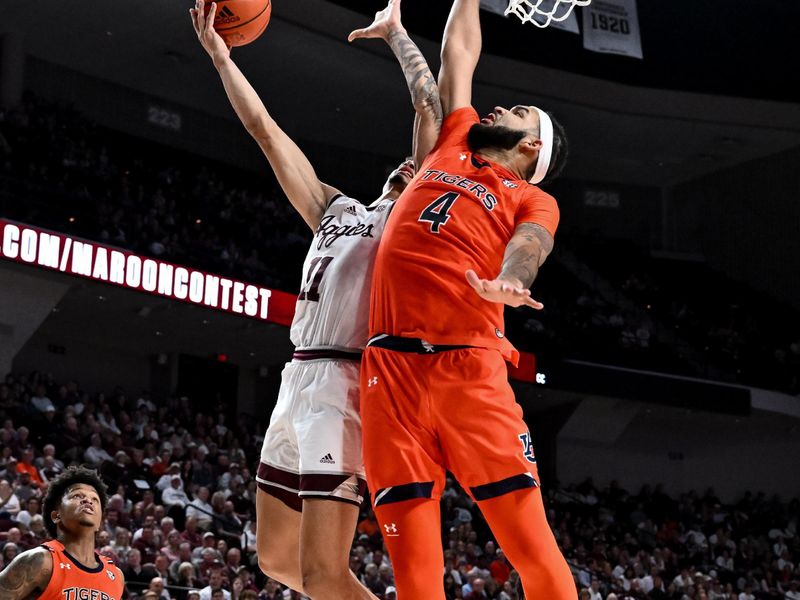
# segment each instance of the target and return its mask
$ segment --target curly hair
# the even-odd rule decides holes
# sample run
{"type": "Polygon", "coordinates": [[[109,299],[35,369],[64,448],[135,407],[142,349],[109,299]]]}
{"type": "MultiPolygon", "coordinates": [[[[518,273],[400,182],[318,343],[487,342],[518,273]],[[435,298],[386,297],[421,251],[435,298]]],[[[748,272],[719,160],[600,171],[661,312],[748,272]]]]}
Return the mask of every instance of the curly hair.
{"type": "Polygon", "coordinates": [[[46,528],[49,534],[55,538],[58,532],[56,523],[52,519],[51,515],[53,511],[58,509],[64,495],[68,489],[77,484],[85,484],[94,488],[100,498],[101,510],[104,514],[108,501],[108,493],[107,488],[96,471],[80,466],[67,467],[64,472],[50,482],[43,504],[43,516],[46,528]]]}

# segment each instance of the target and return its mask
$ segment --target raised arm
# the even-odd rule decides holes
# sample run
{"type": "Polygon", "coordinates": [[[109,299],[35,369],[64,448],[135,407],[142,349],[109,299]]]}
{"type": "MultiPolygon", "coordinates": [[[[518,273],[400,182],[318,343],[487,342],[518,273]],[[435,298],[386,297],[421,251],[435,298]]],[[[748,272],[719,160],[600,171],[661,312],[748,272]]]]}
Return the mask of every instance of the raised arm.
{"type": "Polygon", "coordinates": [[[401,0],[390,0],[387,7],[376,14],[375,19],[369,27],[353,31],[347,39],[351,42],[356,39],[377,38],[384,39],[390,47],[398,60],[405,76],[416,114],[413,133],[413,151],[415,162],[418,169],[435,144],[442,124],[442,109],[438,86],[422,53],[410,37],[401,22],[401,0]]]}
{"type": "Polygon", "coordinates": [[[482,44],[480,21],[480,0],[454,0],[445,30],[441,53],[442,65],[439,77],[439,87],[445,117],[459,108],[471,105],[473,76],[479,60],[482,44]]]}
{"type": "Polygon", "coordinates": [[[466,271],[467,280],[476,292],[487,301],[506,304],[514,307],[524,305],[537,309],[542,309],[543,305],[531,297],[529,288],[537,277],[539,269],[553,249],[554,243],[553,237],[543,226],[533,223],[520,223],[506,248],[501,273],[493,280],[482,279],[472,270],[466,271]]]}
{"type": "Polygon", "coordinates": [[[201,43],[211,58],[219,74],[228,97],[237,115],[249,133],[256,141],[268,160],[286,196],[312,230],[316,230],[330,200],[339,191],[320,181],[306,156],[288,135],[278,126],[253,88],[230,57],[230,50],[213,27],[217,4],[213,2],[207,16],[204,12],[204,0],[198,0],[195,8],[190,11],[195,30],[201,43]]]}
{"type": "Polygon", "coordinates": [[[0,574],[0,600],[24,600],[38,598],[47,588],[52,573],[53,565],[52,557],[47,549],[39,547],[19,554],[0,574]]]}

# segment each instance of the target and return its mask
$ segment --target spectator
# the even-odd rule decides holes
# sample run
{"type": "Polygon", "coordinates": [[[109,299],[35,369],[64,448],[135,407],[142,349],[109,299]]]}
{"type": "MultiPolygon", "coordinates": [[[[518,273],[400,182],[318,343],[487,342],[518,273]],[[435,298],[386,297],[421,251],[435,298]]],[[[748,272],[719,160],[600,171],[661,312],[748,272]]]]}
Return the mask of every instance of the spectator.
{"type": "Polygon", "coordinates": [[[485,590],[486,583],[485,580],[479,577],[477,577],[472,580],[471,587],[472,589],[470,593],[464,596],[465,600],[483,600],[489,598],[485,590]]]}
{"type": "Polygon", "coordinates": [[[223,589],[223,576],[221,568],[213,568],[209,574],[208,585],[200,590],[200,600],[212,600],[214,593],[222,592],[222,597],[226,600],[231,600],[231,595],[230,591],[223,589]]]}
{"type": "Polygon", "coordinates": [[[242,567],[241,562],[241,551],[237,548],[230,548],[226,554],[226,559],[224,567],[225,571],[224,575],[228,581],[233,581],[238,575],[242,567]]]}
{"type": "Polygon", "coordinates": [[[198,523],[196,517],[187,517],[184,524],[184,530],[182,533],[182,538],[190,543],[193,548],[202,545],[203,534],[198,528],[198,523]]]}
{"type": "Polygon", "coordinates": [[[194,566],[191,562],[180,562],[177,567],[176,576],[172,578],[176,586],[187,588],[195,588],[199,587],[200,582],[197,576],[196,570],[194,566]]]}
{"type": "Polygon", "coordinates": [[[116,526],[114,529],[114,537],[111,541],[110,544],[115,554],[123,564],[127,563],[127,557],[132,548],[131,545],[131,536],[130,531],[123,527],[116,526]]]}
{"type": "Polygon", "coordinates": [[[155,559],[154,564],[154,568],[158,576],[162,578],[165,582],[169,582],[169,566],[170,562],[168,558],[162,553],[158,553],[155,559]]]}
{"type": "Polygon", "coordinates": [[[125,579],[126,587],[130,592],[148,586],[154,577],[158,577],[153,565],[142,565],[141,554],[138,549],[133,548],[128,552],[127,565],[122,569],[125,579]]]}
{"type": "Polygon", "coordinates": [[[179,474],[174,474],[169,477],[170,481],[170,485],[162,493],[162,502],[168,510],[175,507],[182,512],[185,507],[191,503],[183,488],[183,483],[179,474]]]}
{"type": "Polygon", "coordinates": [[[40,501],[38,497],[30,497],[26,504],[26,510],[22,510],[17,513],[16,521],[27,529],[33,516],[40,514],[40,501]]]}
{"type": "Polygon", "coordinates": [[[502,585],[508,578],[511,571],[511,567],[506,558],[502,550],[503,549],[496,549],[495,556],[489,567],[491,576],[498,584],[502,585]]]}
{"type": "Polygon", "coordinates": [[[379,597],[385,593],[387,587],[385,583],[380,579],[379,574],[378,566],[373,563],[369,563],[365,566],[362,580],[363,584],[375,595],[379,597]]]}
{"type": "Polygon", "coordinates": [[[150,582],[149,586],[147,591],[153,593],[157,599],[162,600],[171,600],[170,596],[165,587],[165,580],[161,577],[154,577],[150,582]]]}
{"type": "Polygon", "coordinates": [[[36,467],[33,463],[34,452],[32,447],[27,447],[22,450],[21,457],[16,466],[17,473],[22,474],[24,473],[28,475],[32,484],[39,488],[43,487],[44,483],[38,469],[36,467]]]}
{"type": "Polygon", "coordinates": [[[244,528],[240,541],[240,545],[243,551],[250,555],[254,555],[257,549],[257,540],[256,529],[257,525],[255,519],[254,519],[247,522],[244,528]]]}
{"type": "Polygon", "coordinates": [[[133,543],[134,548],[141,552],[142,563],[154,563],[159,550],[159,547],[154,528],[152,524],[146,524],[141,531],[141,537],[133,543]]]}
{"type": "Polygon", "coordinates": [[[0,482],[0,515],[5,513],[11,516],[12,518],[17,516],[21,509],[21,504],[12,487],[6,479],[2,479],[0,482]]]}
{"type": "Polygon", "coordinates": [[[52,402],[46,395],[46,390],[45,386],[40,384],[36,387],[36,391],[35,395],[31,397],[30,401],[33,408],[40,413],[44,413],[48,411],[55,411],[55,408],[52,402]]]}
{"type": "Polygon", "coordinates": [[[181,484],[181,489],[183,489],[183,483],[181,479],[181,464],[178,462],[171,462],[167,470],[159,477],[155,487],[162,492],[168,488],[171,484],[174,476],[177,476],[181,484]]]}
{"type": "Polygon", "coordinates": [[[208,488],[203,486],[198,489],[194,499],[190,501],[186,510],[186,518],[195,518],[198,528],[206,530],[211,528],[213,521],[214,509],[208,502],[210,492],[208,488]]]}
{"type": "Polygon", "coordinates": [[[91,467],[98,468],[104,461],[113,461],[113,459],[109,453],[102,447],[102,439],[99,433],[95,433],[91,435],[91,446],[84,452],[84,459],[91,467]]]}
{"type": "Polygon", "coordinates": [[[20,503],[26,505],[28,500],[33,497],[40,495],[40,490],[38,486],[32,483],[30,475],[26,470],[18,474],[18,480],[14,492],[20,503]]]}
{"type": "MultiPolygon", "coordinates": [[[[215,507],[215,528],[218,535],[224,539],[228,543],[238,544],[243,530],[241,521],[235,514],[232,502],[222,499],[221,503],[222,509],[221,514],[216,512],[215,507]]],[[[217,492],[215,496],[221,493],[217,492]]]]}

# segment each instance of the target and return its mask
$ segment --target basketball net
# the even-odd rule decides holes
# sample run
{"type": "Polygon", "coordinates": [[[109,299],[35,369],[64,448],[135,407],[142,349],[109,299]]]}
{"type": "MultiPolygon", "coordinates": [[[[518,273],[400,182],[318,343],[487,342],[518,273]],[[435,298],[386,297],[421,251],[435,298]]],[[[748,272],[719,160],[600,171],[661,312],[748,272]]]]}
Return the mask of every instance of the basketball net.
{"type": "Polygon", "coordinates": [[[553,21],[559,22],[567,19],[576,6],[588,6],[592,0],[510,0],[504,15],[513,14],[520,18],[523,23],[530,22],[541,28],[546,28],[553,21]]]}

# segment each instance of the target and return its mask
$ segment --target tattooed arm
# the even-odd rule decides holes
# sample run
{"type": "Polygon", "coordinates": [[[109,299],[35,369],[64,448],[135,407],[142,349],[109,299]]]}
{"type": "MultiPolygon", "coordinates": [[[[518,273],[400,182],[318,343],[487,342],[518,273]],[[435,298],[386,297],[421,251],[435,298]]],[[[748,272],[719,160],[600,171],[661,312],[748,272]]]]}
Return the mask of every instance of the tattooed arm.
{"type": "Polygon", "coordinates": [[[441,128],[443,117],[442,107],[437,83],[423,55],[401,26],[391,31],[387,41],[402,67],[417,115],[414,126],[414,144],[413,148],[415,163],[418,169],[435,144],[441,128]]]}
{"type": "Polygon", "coordinates": [[[38,598],[47,588],[52,573],[53,565],[52,556],[46,548],[36,548],[19,554],[0,574],[0,600],[24,600],[38,598]]]}
{"type": "Polygon", "coordinates": [[[501,272],[495,280],[480,279],[473,270],[467,271],[467,280],[476,292],[487,301],[506,304],[514,307],[524,305],[537,309],[543,309],[543,304],[531,298],[529,289],[538,274],[538,270],[552,250],[554,243],[552,235],[542,226],[534,223],[520,223],[506,248],[501,272]]]}
{"type": "Polygon", "coordinates": [[[534,223],[520,223],[506,248],[502,270],[498,278],[519,284],[525,288],[530,288],[538,274],[539,267],[543,264],[547,257],[552,251],[554,244],[553,236],[542,226],[534,223]]]}
{"type": "Polygon", "coordinates": [[[418,169],[424,159],[436,143],[443,118],[441,102],[436,81],[424,57],[418,47],[411,39],[402,24],[400,9],[401,0],[390,0],[387,8],[377,13],[374,21],[369,27],[353,31],[349,37],[349,41],[362,38],[380,38],[385,40],[398,60],[405,76],[416,115],[414,127],[414,143],[413,147],[415,163],[418,169]]]}

